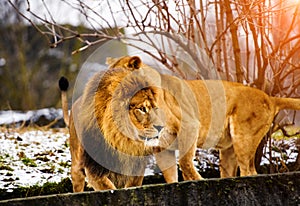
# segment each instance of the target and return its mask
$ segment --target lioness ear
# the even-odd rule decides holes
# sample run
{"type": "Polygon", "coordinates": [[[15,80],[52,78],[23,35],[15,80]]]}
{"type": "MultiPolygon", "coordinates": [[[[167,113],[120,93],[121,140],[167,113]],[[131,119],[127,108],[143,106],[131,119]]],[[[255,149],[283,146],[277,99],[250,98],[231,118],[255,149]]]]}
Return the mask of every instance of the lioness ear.
{"type": "Polygon", "coordinates": [[[134,56],[130,58],[128,62],[128,67],[134,69],[139,69],[141,67],[142,63],[141,59],[137,56],[134,56]]]}

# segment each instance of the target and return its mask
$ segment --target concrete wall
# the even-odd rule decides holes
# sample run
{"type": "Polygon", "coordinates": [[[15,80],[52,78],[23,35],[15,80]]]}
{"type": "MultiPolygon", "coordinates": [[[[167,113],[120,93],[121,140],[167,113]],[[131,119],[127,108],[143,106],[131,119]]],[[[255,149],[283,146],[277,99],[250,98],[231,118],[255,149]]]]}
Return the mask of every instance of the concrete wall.
{"type": "Polygon", "coordinates": [[[259,175],[254,177],[250,177],[223,179],[211,179],[200,181],[190,181],[171,184],[147,185],[138,188],[124,189],[112,191],[93,192],[89,192],[73,194],[65,194],[46,196],[0,201],[0,206],[5,205],[11,205],[9,206],[20,205],[66,206],[87,205],[256,205],[300,205],[300,172],[292,173],[270,175],[259,175]]]}

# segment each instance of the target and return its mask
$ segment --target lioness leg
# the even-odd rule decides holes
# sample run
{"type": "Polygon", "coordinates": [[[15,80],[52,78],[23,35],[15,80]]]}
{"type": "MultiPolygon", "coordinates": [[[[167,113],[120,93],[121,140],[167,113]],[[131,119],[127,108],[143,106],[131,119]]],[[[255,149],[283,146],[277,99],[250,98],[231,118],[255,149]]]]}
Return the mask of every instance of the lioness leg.
{"type": "Polygon", "coordinates": [[[86,170],[86,173],[88,180],[89,185],[91,185],[95,191],[101,190],[116,189],[115,185],[111,182],[111,181],[106,175],[98,176],[96,177],[90,174],[88,170],[86,170]]]}
{"type": "Polygon", "coordinates": [[[178,177],[176,160],[175,151],[170,150],[166,150],[164,151],[156,154],[155,157],[157,163],[159,167],[162,171],[165,181],[168,183],[178,182],[178,177]]]}
{"type": "Polygon", "coordinates": [[[252,159],[250,159],[249,169],[251,174],[257,174],[256,168],[255,165],[255,154],[252,159]]]}
{"type": "Polygon", "coordinates": [[[237,175],[237,169],[238,167],[236,157],[235,155],[233,146],[229,147],[230,148],[220,150],[220,166],[219,164],[221,178],[228,177],[233,177],[237,175]]]}
{"type": "Polygon", "coordinates": [[[234,137],[232,138],[233,144],[234,149],[240,170],[240,176],[244,176],[255,175],[257,174],[255,167],[254,161],[256,149],[257,149],[260,140],[262,140],[258,137],[255,139],[258,139],[258,142],[254,141],[253,143],[253,137],[251,145],[246,143],[251,141],[251,138],[245,138],[245,136],[244,135],[244,139],[248,139],[250,141],[244,142],[244,145],[236,142],[242,139],[238,137],[234,137]],[[247,147],[244,146],[247,145],[247,147]]]}
{"type": "Polygon", "coordinates": [[[180,154],[179,164],[182,171],[183,179],[186,180],[198,180],[203,179],[199,173],[197,172],[195,167],[193,163],[193,160],[195,155],[196,147],[196,143],[192,145],[192,146],[188,151],[180,150],[180,152],[185,152],[185,154],[180,154]],[[182,155],[184,156],[181,156],[182,155]]]}
{"type": "Polygon", "coordinates": [[[78,165],[73,165],[72,163],[71,170],[71,176],[73,188],[73,192],[83,192],[84,190],[85,183],[85,179],[84,168],[78,165]]]}
{"type": "Polygon", "coordinates": [[[259,144],[264,136],[268,131],[273,121],[275,112],[274,107],[266,96],[259,96],[256,98],[251,98],[247,104],[248,105],[237,104],[230,118],[229,122],[230,134],[234,150],[240,170],[240,176],[256,175],[257,174],[254,163],[255,154],[259,144]]]}

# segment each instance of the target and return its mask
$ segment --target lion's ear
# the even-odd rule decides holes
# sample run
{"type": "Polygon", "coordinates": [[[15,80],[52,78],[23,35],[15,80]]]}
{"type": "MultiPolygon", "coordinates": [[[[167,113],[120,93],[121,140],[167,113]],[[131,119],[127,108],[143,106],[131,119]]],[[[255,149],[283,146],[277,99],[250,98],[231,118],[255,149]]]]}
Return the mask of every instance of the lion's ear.
{"type": "Polygon", "coordinates": [[[134,56],[130,58],[128,62],[128,67],[134,69],[138,69],[140,68],[142,64],[142,60],[137,56],[134,56]]]}
{"type": "Polygon", "coordinates": [[[106,60],[106,65],[110,65],[109,66],[115,63],[118,59],[110,57],[107,57],[106,60]]]}

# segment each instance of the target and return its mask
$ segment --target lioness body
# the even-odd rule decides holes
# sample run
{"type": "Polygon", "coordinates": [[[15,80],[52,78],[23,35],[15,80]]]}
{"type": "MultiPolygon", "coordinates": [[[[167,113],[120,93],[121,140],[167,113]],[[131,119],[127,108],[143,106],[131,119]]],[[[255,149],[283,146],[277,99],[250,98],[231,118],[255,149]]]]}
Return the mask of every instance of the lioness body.
{"type": "MultiPolygon", "coordinates": [[[[264,136],[270,128],[274,118],[280,109],[289,109],[300,110],[300,100],[291,98],[282,98],[270,97],[263,91],[236,83],[218,80],[182,80],[193,92],[197,101],[198,111],[198,118],[194,120],[200,121],[199,128],[199,133],[197,139],[190,138],[193,143],[186,141],[187,137],[183,137],[185,140],[180,140],[181,137],[177,135],[180,129],[180,118],[177,112],[172,112],[180,109],[177,103],[174,103],[174,97],[164,90],[164,103],[159,105],[173,105],[163,110],[167,111],[171,111],[166,114],[173,117],[168,119],[166,129],[161,141],[172,143],[177,137],[179,153],[179,164],[185,180],[194,180],[202,178],[195,169],[193,164],[193,160],[195,153],[197,147],[202,148],[207,148],[214,147],[220,150],[220,167],[221,177],[229,177],[237,175],[237,169],[239,166],[241,176],[252,175],[257,174],[254,164],[255,153],[258,146],[264,136]],[[186,149],[185,143],[190,145],[188,151],[181,151],[186,149]],[[214,118],[214,114],[218,116],[218,119],[214,118]]],[[[175,166],[167,168],[163,172],[168,183],[177,181],[177,170],[175,166]]],[[[158,154],[156,157],[162,168],[164,168],[164,159],[172,159],[173,152],[170,149],[170,153],[158,154]]],[[[172,81],[179,81],[175,78],[167,75],[162,75],[162,82],[168,81],[169,87],[172,87],[172,81]]]]}

